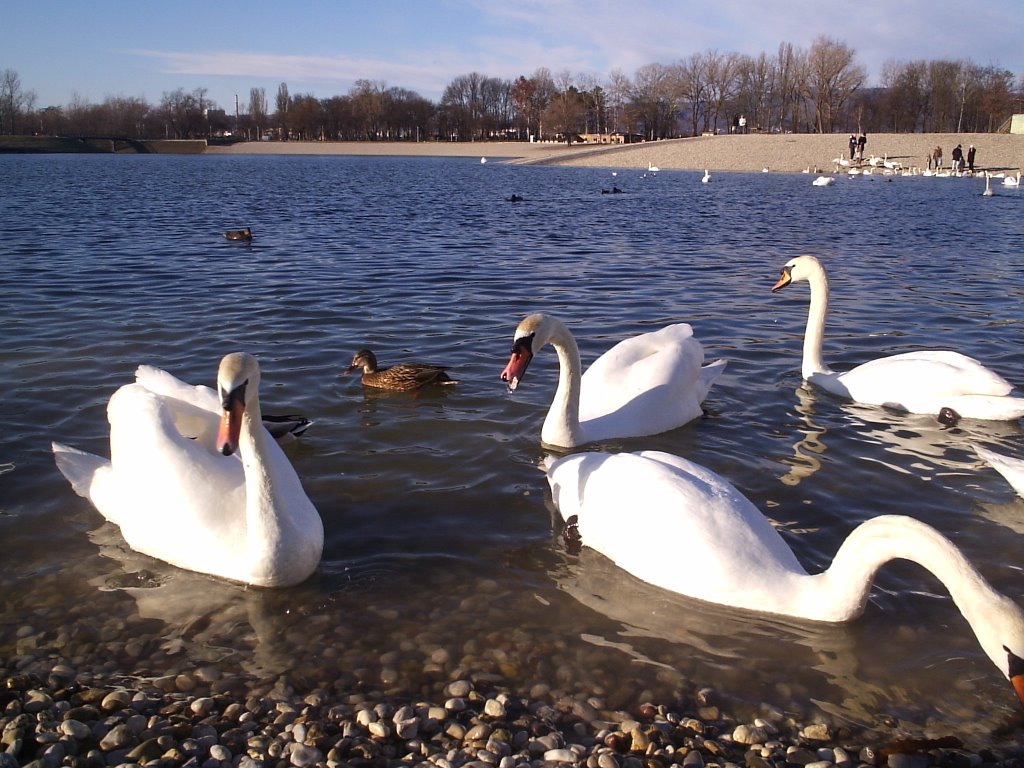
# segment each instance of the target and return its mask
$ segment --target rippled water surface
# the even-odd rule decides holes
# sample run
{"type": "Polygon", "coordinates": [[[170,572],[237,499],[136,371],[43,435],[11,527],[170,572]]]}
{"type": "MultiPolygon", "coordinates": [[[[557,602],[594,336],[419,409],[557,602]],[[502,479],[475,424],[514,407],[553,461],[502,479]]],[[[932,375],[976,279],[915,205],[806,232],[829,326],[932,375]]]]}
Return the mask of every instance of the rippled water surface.
{"type": "MultiPolygon", "coordinates": [[[[645,586],[591,551],[569,555],[561,540],[539,461],[539,429],[554,388],[557,362],[549,348],[538,355],[522,388],[510,396],[499,379],[517,322],[533,310],[559,314],[577,335],[585,363],[621,338],[676,321],[690,321],[709,355],[730,361],[707,403],[708,418],[666,434],[601,446],[610,450],[656,448],[692,458],[727,477],[771,517],[808,570],[824,569],[852,526],[879,513],[912,514],[951,536],[996,588],[1021,602],[1024,501],[971,453],[972,440],[1024,456],[1022,425],[975,422],[944,429],[932,419],[851,405],[800,386],[800,350],[808,296],[805,284],[771,295],[780,266],[795,254],[815,252],[829,269],[833,297],[825,356],[838,369],[890,352],[939,347],[959,348],[1024,386],[1024,194],[1007,190],[983,199],[981,180],[871,177],[814,188],[806,175],[744,174],[657,173],[519,166],[465,160],[319,157],[2,156],[0,351],[0,654],[24,661],[63,658],[110,675],[157,677],[200,665],[292,685],[368,686],[428,695],[433,676],[482,675],[520,691],[540,681],[573,693],[592,692],[625,709],[644,699],[668,701],[708,685],[742,717],[769,705],[803,719],[985,741],[1019,706],[939,582],[914,565],[896,562],[883,570],[864,615],[847,626],[826,626],[707,606],[645,586]],[[240,348],[261,358],[265,412],[303,412],[317,423],[288,453],[324,521],[327,537],[321,568],[306,585],[277,592],[247,590],[138,557],[56,471],[49,448],[52,439],[106,455],[105,402],[141,362],[156,364],[189,381],[212,385],[219,357],[240,348]],[[375,395],[339,373],[362,346],[374,349],[383,364],[414,360],[448,364],[461,383],[448,392],[375,395]],[[252,245],[225,241],[223,231],[252,226],[252,245]],[[627,194],[602,195],[614,182],[627,194]]],[[[643,525],[644,489],[636,488],[636,510],[623,510],[623,526],[643,525]]],[[[702,543],[678,541],[680,561],[702,543]]]]}

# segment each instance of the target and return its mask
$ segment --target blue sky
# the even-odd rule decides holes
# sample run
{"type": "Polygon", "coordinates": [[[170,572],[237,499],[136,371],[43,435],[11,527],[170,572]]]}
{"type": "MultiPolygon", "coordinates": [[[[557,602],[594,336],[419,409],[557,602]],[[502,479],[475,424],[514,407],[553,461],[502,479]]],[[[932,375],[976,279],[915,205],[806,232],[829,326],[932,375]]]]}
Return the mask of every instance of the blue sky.
{"type": "Polygon", "coordinates": [[[886,60],[963,59],[1024,74],[1024,3],[1020,0],[759,0],[670,1],[666,0],[432,0],[379,2],[330,0],[231,0],[152,2],[148,0],[0,0],[0,69],[15,69],[24,89],[37,93],[36,107],[70,104],[76,96],[94,104],[112,96],[139,96],[156,105],[168,90],[206,88],[208,97],[232,113],[236,94],[244,110],[251,87],[264,87],[271,106],[279,84],[286,81],[292,95],[310,93],[321,98],[346,93],[360,77],[413,90],[436,102],[451,79],[472,72],[511,80],[545,66],[553,73],[586,73],[602,81],[615,69],[632,78],[637,69],[649,63],[670,64],[705,50],[773,55],[782,41],[807,50],[817,35],[826,35],[852,46],[874,85],[886,60]]]}

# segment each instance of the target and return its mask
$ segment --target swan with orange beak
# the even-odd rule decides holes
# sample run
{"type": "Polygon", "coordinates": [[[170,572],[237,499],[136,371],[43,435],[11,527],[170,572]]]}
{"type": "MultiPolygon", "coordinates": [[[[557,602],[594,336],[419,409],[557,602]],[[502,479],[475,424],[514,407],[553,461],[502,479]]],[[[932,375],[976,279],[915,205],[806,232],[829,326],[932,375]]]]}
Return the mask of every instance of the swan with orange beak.
{"type": "Polygon", "coordinates": [[[88,499],[107,520],[116,524],[131,548],[176,566],[257,586],[280,587],[297,584],[314,573],[322,555],[324,526],[285,453],[262,424],[259,396],[260,368],[253,355],[233,352],[222,359],[217,375],[218,412],[207,409],[207,398],[164,372],[144,366],[139,369],[136,382],[117,389],[109,402],[111,460],[53,443],[56,464],[78,494],[88,499]]]}

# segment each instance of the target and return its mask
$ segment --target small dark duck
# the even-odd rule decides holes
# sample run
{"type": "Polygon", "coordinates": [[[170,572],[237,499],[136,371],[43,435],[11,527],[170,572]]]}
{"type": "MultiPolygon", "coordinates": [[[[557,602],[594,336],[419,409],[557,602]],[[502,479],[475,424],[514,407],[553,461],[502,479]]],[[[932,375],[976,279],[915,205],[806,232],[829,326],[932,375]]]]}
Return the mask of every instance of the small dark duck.
{"type": "Polygon", "coordinates": [[[252,233],[250,227],[243,228],[245,229],[229,230],[225,232],[225,236],[228,240],[239,241],[252,241],[252,233]]]}
{"type": "Polygon", "coordinates": [[[343,372],[344,376],[358,369],[362,370],[361,383],[366,386],[396,391],[410,391],[433,385],[453,385],[458,383],[446,374],[447,367],[428,364],[414,363],[400,363],[393,366],[381,369],[373,352],[364,348],[356,353],[349,368],[343,372]]]}

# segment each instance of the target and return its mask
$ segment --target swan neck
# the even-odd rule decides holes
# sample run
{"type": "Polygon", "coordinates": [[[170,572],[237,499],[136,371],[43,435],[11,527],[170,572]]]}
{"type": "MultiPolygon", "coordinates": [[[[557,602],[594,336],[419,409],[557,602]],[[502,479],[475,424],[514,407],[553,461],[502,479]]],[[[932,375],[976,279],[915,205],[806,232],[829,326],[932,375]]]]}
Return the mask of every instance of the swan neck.
{"type": "Polygon", "coordinates": [[[542,428],[542,441],[551,445],[570,447],[575,446],[583,442],[581,435],[579,412],[581,385],[581,361],[577,343],[568,329],[560,325],[553,333],[549,342],[555,349],[559,364],[559,373],[558,384],[549,410],[542,428]]]}
{"type": "Polygon", "coordinates": [[[804,379],[808,379],[815,373],[832,373],[824,363],[822,357],[823,340],[829,301],[829,287],[827,277],[823,269],[819,268],[811,273],[808,279],[810,287],[810,302],[803,346],[802,374],[804,379]]]}
{"type": "Polygon", "coordinates": [[[246,407],[239,439],[239,447],[245,475],[247,538],[249,547],[262,549],[270,537],[275,537],[280,524],[275,513],[276,481],[267,458],[267,447],[268,434],[262,424],[262,416],[258,399],[254,398],[246,407]]]}
{"type": "Polygon", "coordinates": [[[1005,658],[995,623],[1009,612],[1019,616],[1020,610],[1011,601],[996,592],[951,541],[927,524],[905,516],[889,515],[871,519],[857,527],[844,542],[827,571],[810,579],[821,580],[824,588],[813,602],[821,609],[823,615],[807,617],[833,621],[845,621],[856,617],[862,612],[877,571],[887,562],[898,559],[914,562],[931,572],[944,586],[978,638],[981,645],[997,665],[1003,667],[999,660],[1005,658]]]}

